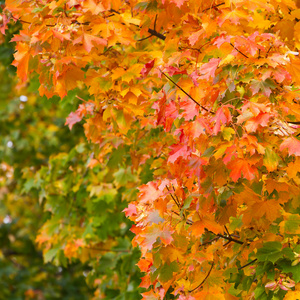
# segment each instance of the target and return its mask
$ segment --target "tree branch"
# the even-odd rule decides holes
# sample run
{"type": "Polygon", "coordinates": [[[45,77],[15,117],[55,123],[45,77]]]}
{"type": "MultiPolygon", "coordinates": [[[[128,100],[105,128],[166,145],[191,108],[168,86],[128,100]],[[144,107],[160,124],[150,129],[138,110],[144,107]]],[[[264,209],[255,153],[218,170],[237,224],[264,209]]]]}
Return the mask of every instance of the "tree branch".
{"type": "Polygon", "coordinates": [[[210,113],[214,114],[214,112],[210,111],[203,106],[199,103],[190,95],[184,90],[176,83],[167,75],[162,71],[160,70],[161,73],[170,81],[185,94],[197,105],[202,109],[210,113]]]}
{"type": "MultiPolygon", "coordinates": [[[[193,223],[193,221],[192,220],[186,219],[186,224],[188,225],[192,225],[193,223]]],[[[173,213],[180,217],[181,217],[179,213],[175,211],[172,210],[173,213]]]]}
{"type": "Polygon", "coordinates": [[[225,224],[224,226],[226,231],[229,237],[230,236],[231,238],[231,236],[225,224]]]}
{"type": "Polygon", "coordinates": [[[176,201],[175,197],[172,195],[167,185],[166,187],[168,191],[169,191],[170,195],[172,198],[174,202],[175,202],[179,209],[180,209],[180,203],[176,201]]]}
{"type": "Polygon", "coordinates": [[[222,2],[222,3],[212,6],[201,11],[204,12],[208,10],[213,9],[225,4],[225,2],[222,2]]]}
{"type": "Polygon", "coordinates": [[[231,43],[230,44],[231,46],[241,54],[245,57],[248,58],[250,58],[248,56],[243,53],[238,49],[231,43]]]}
{"type": "Polygon", "coordinates": [[[158,37],[160,39],[165,40],[166,38],[167,37],[162,34],[158,32],[154,29],[150,29],[149,27],[148,32],[149,33],[154,36],[158,37]]]}
{"type": "Polygon", "coordinates": [[[257,261],[257,259],[255,259],[250,262],[238,268],[238,270],[240,270],[248,266],[257,261]]]}
{"type": "Polygon", "coordinates": [[[208,241],[201,244],[199,245],[202,246],[203,246],[211,243],[216,240],[220,239],[220,237],[216,236],[218,237],[213,237],[215,238],[211,239],[208,241]]]}
{"type": "Polygon", "coordinates": [[[210,269],[206,276],[198,286],[191,290],[189,290],[189,292],[193,292],[194,291],[203,285],[209,276],[213,268],[214,264],[214,263],[213,261],[210,269]]]}
{"type": "MultiPolygon", "coordinates": [[[[237,243],[242,245],[246,243],[245,242],[235,239],[231,237],[220,234],[215,234],[215,235],[225,239],[229,241],[237,243]]],[[[249,243],[246,244],[249,245],[249,243]]],[[[213,231],[212,233],[214,234],[213,231]]]]}

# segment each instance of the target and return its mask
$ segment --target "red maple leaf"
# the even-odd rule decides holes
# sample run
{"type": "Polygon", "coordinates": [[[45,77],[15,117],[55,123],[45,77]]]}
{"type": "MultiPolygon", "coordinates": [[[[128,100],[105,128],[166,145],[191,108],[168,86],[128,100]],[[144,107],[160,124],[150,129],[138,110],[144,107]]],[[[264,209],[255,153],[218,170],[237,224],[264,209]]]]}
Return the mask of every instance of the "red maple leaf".
{"type": "Polygon", "coordinates": [[[173,163],[180,157],[187,158],[191,153],[191,152],[190,148],[186,145],[180,143],[180,144],[173,145],[170,147],[172,150],[169,155],[168,162],[173,163]]]}
{"type": "Polygon", "coordinates": [[[135,214],[135,215],[137,214],[137,210],[135,205],[132,203],[131,202],[128,206],[128,208],[126,208],[122,211],[125,212],[126,217],[131,216],[135,214]]]}
{"type": "Polygon", "coordinates": [[[209,62],[202,65],[200,69],[200,73],[203,74],[198,78],[201,79],[209,80],[210,77],[214,78],[215,74],[215,72],[221,60],[222,59],[212,58],[209,62]]]}
{"type": "Polygon", "coordinates": [[[141,73],[141,74],[143,77],[144,78],[147,76],[153,67],[154,65],[155,59],[153,59],[153,60],[145,64],[143,68],[140,73],[141,73]]]}
{"type": "Polygon", "coordinates": [[[72,129],[73,125],[81,121],[82,119],[83,118],[76,113],[78,112],[71,112],[67,118],[66,119],[65,125],[68,125],[70,130],[72,129]]]}

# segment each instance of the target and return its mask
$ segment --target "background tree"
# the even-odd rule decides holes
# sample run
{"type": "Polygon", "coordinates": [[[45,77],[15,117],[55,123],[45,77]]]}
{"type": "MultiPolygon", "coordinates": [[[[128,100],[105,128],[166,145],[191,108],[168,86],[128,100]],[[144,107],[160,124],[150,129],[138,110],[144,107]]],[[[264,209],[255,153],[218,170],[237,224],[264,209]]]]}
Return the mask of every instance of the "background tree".
{"type": "Polygon", "coordinates": [[[1,34],[0,57],[1,98],[0,121],[1,132],[0,151],[0,250],[0,281],[1,291],[0,299],[90,299],[94,298],[125,299],[139,299],[138,285],[140,276],[135,264],[139,254],[138,250],[132,251],[131,243],[132,233],[128,231],[131,223],[121,211],[127,205],[120,201],[120,194],[107,183],[107,192],[100,190],[98,185],[108,171],[96,169],[92,171],[87,169],[91,147],[85,141],[82,126],[75,125],[71,134],[69,128],[64,125],[66,118],[70,112],[78,107],[79,99],[74,96],[85,92],[78,89],[62,101],[57,97],[50,100],[39,96],[37,91],[39,84],[37,78],[33,78],[25,84],[18,83],[14,67],[10,66],[13,59],[14,44],[10,42],[12,35],[17,33],[21,26],[20,22],[8,24],[5,36],[1,34]],[[95,247],[83,243],[91,240],[95,247]],[[46,245],[43,253],[39,243],[46,245]]]}

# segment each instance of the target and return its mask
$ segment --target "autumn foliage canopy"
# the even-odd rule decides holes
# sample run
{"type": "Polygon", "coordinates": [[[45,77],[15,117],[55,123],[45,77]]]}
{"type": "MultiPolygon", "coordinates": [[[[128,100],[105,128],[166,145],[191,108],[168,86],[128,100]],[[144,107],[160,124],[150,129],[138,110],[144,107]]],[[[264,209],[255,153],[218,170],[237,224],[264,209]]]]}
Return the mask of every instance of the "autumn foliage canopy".
{"type": "MultiPolygon", "coordinates": [[[[215,300],[254,299],[300,299],[300,154],[300,62],[298,50],[300,46],[300,5],[291,0],[211,0],[207,1],[191,0],[51,0],[35,1],[7,0],[2,19],[1,33],[11,22],[21,22],[23,28],[12,39],[16,44],[13,65],[17,67],[18,77],[24,82],[34,77],[39,79],[39,95],[51,98],[57,96],[63,100],[75,91],[80,101],[79,107],[68,115],[66,123],[72,131],[81,122],[87,140],[91,142],[92,150],[84,149],[77,152],[83,154],[88,164],[87,173],[94,169],[85,184],[79,170],[71,167],[67,171],[78,175],[67,188],[76,193],[83,184],[90,186],[84,197],[65,200],[76,204],[102,201],[110,203],[119,199],[125,214],[134,224],[131,229],[134,234],[132,245],[140,248],[141,256],[137,264],[143,275],[140,287],[144,288],[143,299],[215,300]]],[[[61,235],[50,227],[64,218],[67,213],[56,218],[54,209],[55,201],[49,190],[45,195],[45,209],[54,215],[45,223],[36,239],[46,255],[50,250],[53,258],[61,250],[68,259],[76,258],[85,261],[103,254],[92,249],[101,243],[95,238],[95,229],[110,225],[92,216],[95,209],[89,209],[89,218],[83,214],[64,229],[77,228],[81,236],[61,235]]],[[[109,231],[100,242],[111,250],[117,245],[109,231]]],[[[102,283],[94,278],[94,285],[102,283]]],[[[56,188],[67,189],[59,184],[56,188]]]]}

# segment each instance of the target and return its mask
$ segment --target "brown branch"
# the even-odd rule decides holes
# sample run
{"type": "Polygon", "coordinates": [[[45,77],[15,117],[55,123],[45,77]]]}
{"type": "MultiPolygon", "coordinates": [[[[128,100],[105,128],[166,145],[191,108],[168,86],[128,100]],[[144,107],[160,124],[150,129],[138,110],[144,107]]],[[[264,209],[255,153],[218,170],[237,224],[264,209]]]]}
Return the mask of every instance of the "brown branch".
{"type": "Polygon", "coordinates": [[[161,73],[170,81],[185,94],[197,105],[202,109],[210,113],[214,114],[214,112],[210,111],[203,106],[199,103],[190,95],[184,90],[176,83],[167,75],[162,71],[160,70],[161,73]]]}
{"type": "Polygon", "coordinates": [[[271,49],[272,49],[273,45],[271,45],[266,54],[265,58],[267,58],[271,49]]]}
{"type": "MultiPolygon", "coordinates": [[[[227,236],[220,234],[215,234],[215,235],[225,239],[229,241],[237,243],[243,245],[245,242],[235,239],[234,240],[231,236],[227,236]]],[[[214,234],[213,231],[212,233],[214,234]]],[[[247,245],[249,244],[248,242],[247,245]]]]}
{"type": "Polygon", "coordinates": [[[154,22],[154,30],[156,30],[156,26],[157,18],[157,14],[156,14],[154,22]]]}
{"type": "Polygon", "coordinates": [[[152,37],[153,35],[152,34],[144,38],[142,38],[136,41],[139,41],[137,42],[143,41],[152,37]]]}
{"type": "Polygon", "coordinates": [[[172,198],[174,202],[175,202],[179,209],[180,209],[180,203],[176,201],[175,197],[171,194],[169,189],[167,185],[166,187],[168,191],[169,191],[170,195],[172,198]]]}
{"type": "Polygon", "coordinates": [[[206,276],[198,286],[191,290],[189,290],[189,292],[193,292],[194,291],[203,285],[209,276],[213,268],[214,264],[214,263],[213,261],[210,269],[206,276]]]}
{"type": "Polygon", "coordinates": [[[250,58],[248,56],[243,53],[238,49],[231,43],[230,44],[231,46],[241,54],[245,57],[248,58],[250,58]]]}
{"type": "Polygon", "coordinates": [[[174,193],[174,194],[176,198],[178,203],[180,204],[180,202],[176,194],[176,192],[174,186],[172,184],[172,186],[174,193]]]}
{"type": "Polygon", "coordinates": [[[225,2],[222,2],[222,3],[212,6],[203,10],[202,12],[204,12],[208,10],[213,9],[225,4],[225,2]]]}
{"type": "Polygon", "coordinates": [[[250,262],[238,268],[238,270],[240,270],[248,266],[257,261],[257,259],[255,259],[250,262]]]}
{"type": "MultiPolygon", "coordinates": [[[[188,219],[186,219],[186,224],[189,225],[193,225],[193,221],[188,219]]],[[[181,217],[179,213],[175,211],[172,210],[173,213],[180,217],[181,217]]]]}
{"type": "Polygon", "coordinates": [[[226,231],[229,237],[230,236],[231,238],[231,236],[225,224],[224,226],[226,231]]]}
{"type": "Polygon", "coordinates": [[[300,123],[300,121],[293,121],[295,122],[291,121],[287,121],[285,122],[290,123],[295,125],[299,125],[300,123]]]}
{"type": "Polygon", "coordinates": [[[149,33],[154,36],[158,37],[160,39],[165,40],[166,38],[167,37],[162,34],[158,32],[154,29],[150,29],[149,27],[148,32],[149,33]]]}
{"type": "Polygon", "coordinates": [[[231,240],[227,241],[224,245],[223,243],[223,247],[224,247],[231,243],[231,240]]]}
{"type": "Polygon", "coordinates": [[[212,239],[208,241],[201,244],[199,245],[201,246],[205,246],[203,245],[209,244],[216,240],[220,239],[220,237],[216,236],[218,237],[215,237],[212,239]]]}

